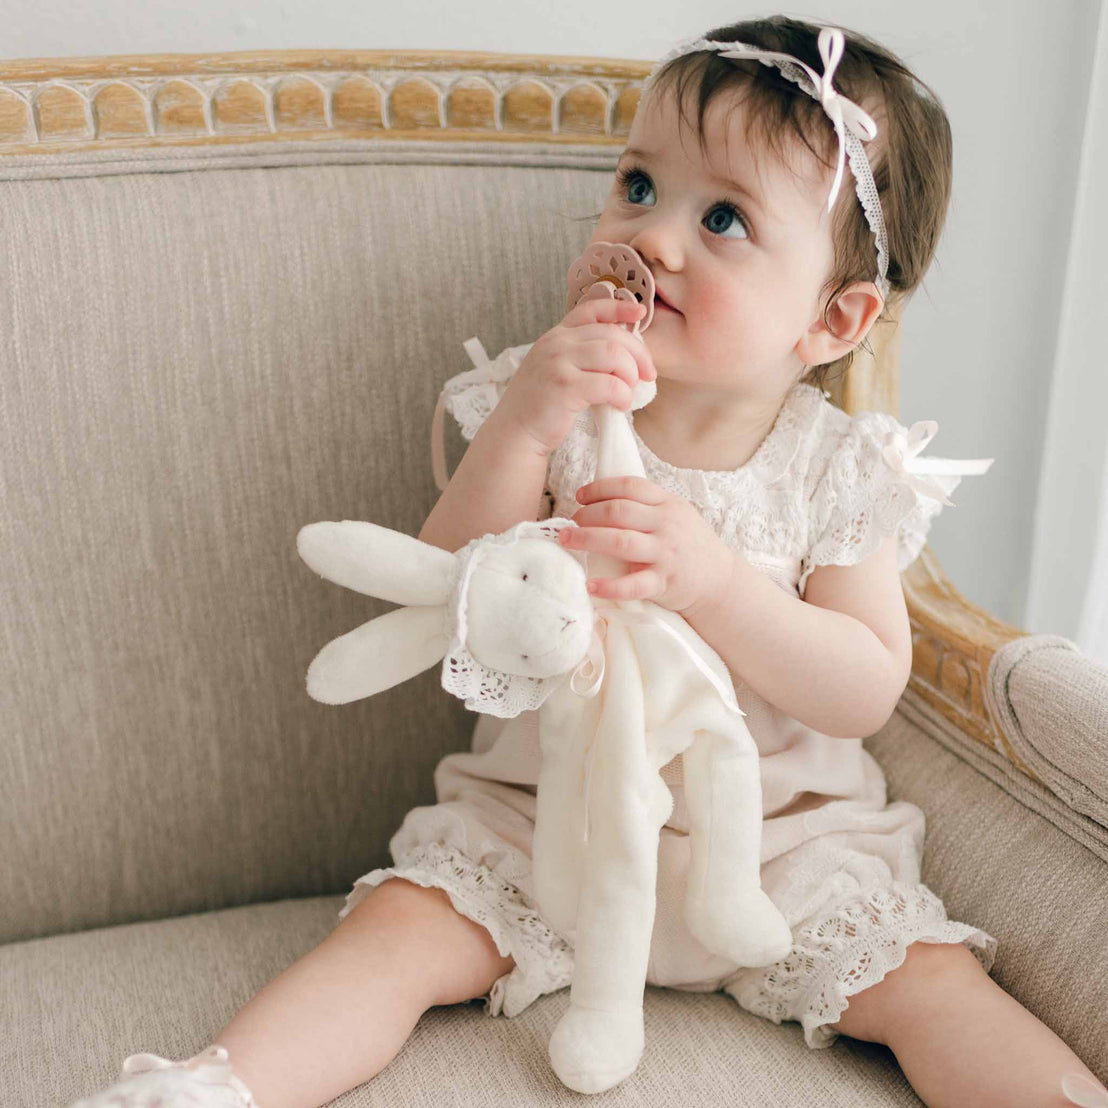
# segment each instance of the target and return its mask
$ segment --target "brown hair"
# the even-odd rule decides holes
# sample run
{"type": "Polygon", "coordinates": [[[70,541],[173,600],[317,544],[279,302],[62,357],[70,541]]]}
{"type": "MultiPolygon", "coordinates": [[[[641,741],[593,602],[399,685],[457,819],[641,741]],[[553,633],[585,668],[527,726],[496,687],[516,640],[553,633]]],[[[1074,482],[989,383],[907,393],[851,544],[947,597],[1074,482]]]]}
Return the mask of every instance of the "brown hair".
{"type": "MultiPolygon", "coordinates": [[[[842,28],[845,46],[833,78],[834,87],[868,113],[877,125],[878,136],[863,145],[879,195],[888,241],[889,300],[908,298],[919,286],[933,258],[949,206],[952,178],[952,140],[949,122],[937,95],[887,49],[863,36],[842,28]]],[[[748,141],[756,138],[760,149],[770,149],[787,166],[785,143],[797,138],[831,171],[835,167],[838,149],[837,134],[819,103],[773,67],[754,59],[723,58],[715,50],[691,52],[672,59],[655,76],[650,93],[675,83],[682,122],[688,85],[699,78],[697,124],[699,143],[704,149],[704,117],[709,104],[719,93],[742,92],[748,141]]],[[[828,292],[823,319],[829,330],[828,309],[848,286],[857,281],[875,281],[877,269],[876,243],[854,189],[855,180],[847,160],[832,216],[834,263],[822,291],[828,292]]],[[[779,15],[715,28],[701,36],[712,41],[740,41],[759,48],[793,55],[820,74],[824,68],[818,49],[819,26],[779,15]]],[[[838,365],[840,377],[853,361],[853,349],[836,362],[808,368],[802,379],[822,389],[829,371],[838,365]]]]}

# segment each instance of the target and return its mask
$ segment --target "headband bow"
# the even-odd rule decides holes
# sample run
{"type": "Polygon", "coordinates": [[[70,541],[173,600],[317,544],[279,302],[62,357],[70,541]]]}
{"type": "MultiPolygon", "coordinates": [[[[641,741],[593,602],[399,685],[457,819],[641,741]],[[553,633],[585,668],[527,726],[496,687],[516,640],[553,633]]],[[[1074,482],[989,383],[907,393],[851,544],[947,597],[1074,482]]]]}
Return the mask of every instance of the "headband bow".
{"type": "Polygon", "coordinates": [[[766,65],[774,65],[774,59],[783,63],[782,73],[787,65],[801,68],[811,81],[810,95],[819,100],[825,112],[831,120],[839,140],[838,159],[835,179],[827,201],[830,212],[838,193],[844,169],[846,139],[844,128],[849,129],[854,136],[863,141],[870,141],[877,136],[877,124],[859,105],[841,94],[833,87],[833,77],[844,50],[844,35],[838,28],[822,27],[818,37],[818,47],[823,64],[823,74],[818,74],[802,61],[788,54],[760,50],[743,43],[723,44],[732,48],[720,51],[721,56],[733,58],[755,58],[766,65]]]}
{"type": "Polygon", "coordinates": [[[765,50],[740,42],[722,42],[698,37],[685,40],[666,53],[653,67],[644,84],[644,90],[650,87],[659,71],[676,57],[696,51],[714,51],[725,57],[758,61],[767,66],[776,66],[785,77],[819,102],[834,126],[838,141],[838,154],[835,178],[828,199],[828,212],[832,208],[840,188],[847,156],[856,181],[856,191],[868,224],[875,238],[878,262],[876,284],[886,301],[890,292],[887,277],[888,238],[877,190],[862,142],[874,139],[878,130],[875,122],[858,104],[843,96],[833,87],[833,77],[844,51],[845,37],[841,29],[824,26],[818,34],[818,46],[824,69],[822,76],[794,55],[765,50]]]}

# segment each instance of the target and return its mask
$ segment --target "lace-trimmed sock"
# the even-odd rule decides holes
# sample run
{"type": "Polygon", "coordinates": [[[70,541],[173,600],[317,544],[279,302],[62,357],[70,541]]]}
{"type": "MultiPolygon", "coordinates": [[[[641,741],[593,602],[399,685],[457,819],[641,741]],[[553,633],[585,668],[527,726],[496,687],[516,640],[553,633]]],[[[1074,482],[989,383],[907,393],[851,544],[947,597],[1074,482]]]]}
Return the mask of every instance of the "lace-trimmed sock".
{"type": "Polygon", "coordinates": [[[214,1045],[189,1059],[175,1062],[149,1053],[130,1055],[122,1064],[122,1080],[92,1097],[73,1102],[68,1108],[260,1108],[244,1082],[233,1073],[225,1046],[214,1045]]]}

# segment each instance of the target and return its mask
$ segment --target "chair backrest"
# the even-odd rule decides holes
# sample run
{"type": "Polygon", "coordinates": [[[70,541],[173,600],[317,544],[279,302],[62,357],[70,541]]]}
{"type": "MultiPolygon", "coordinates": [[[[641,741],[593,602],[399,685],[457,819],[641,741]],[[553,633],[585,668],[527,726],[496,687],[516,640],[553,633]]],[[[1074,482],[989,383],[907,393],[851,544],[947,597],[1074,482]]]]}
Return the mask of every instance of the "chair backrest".
{"type": "MultiPolygon", "coordinates": [[[[4,62],[0,67],[0,305],[6,363],[0,376],[0,628],[0,713],[6,733],[0,755],[0,942],[273,899],[343,892],[360,872],[388,862],[387,841],[410,806],[433,802],[432,768],[445,752],[467,746],[476,717],[440,689],[438,667],[376,697],[337,708],[316,703],[304,691],[306,665],[325,642],[392,607],[321,581],[296,556],[296,531],[315,519],[366,519],[416,535],[437,497],[430,464],[429,425],[442,381],[470,365],[461,343],[475,333],[489,352],[533,340],[561,318],[566,267],[587,242],[624,142],[649,63],[466,54],[306,51],[290,53],[4,62]]],[[[845,383],[849,404],[863,408],[895,404],[895,325],[845,383]]],[[[465,446],[452,428],[447,455],[452,470],[465,446]]]]}

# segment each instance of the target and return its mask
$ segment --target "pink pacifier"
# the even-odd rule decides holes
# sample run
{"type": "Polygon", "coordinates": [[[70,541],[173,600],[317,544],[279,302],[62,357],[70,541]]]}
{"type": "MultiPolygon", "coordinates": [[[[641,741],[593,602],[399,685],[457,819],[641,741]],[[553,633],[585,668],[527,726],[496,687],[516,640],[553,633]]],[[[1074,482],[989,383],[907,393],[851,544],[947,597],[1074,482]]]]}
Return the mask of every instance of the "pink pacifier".
{"type": "MultiPolygon", "coordinates": [[[[566,304],[567,312],[583,301],[591,299],[615,299],[645,304],[646,315],[630,323],[618,323],[642,341],[641,334],[653,320],[655,285],[653,276],[639,254],[627,244],[598,242],[590,245],[571,265],[567,274],[568,290],[566,304]]],[[[639,379],[631,392],[631,410],[638,410],[650,403],[657,394],[656,381],[639,379]]]]}
{"type": "Polygon", "coordinates": [[[655,284],[652,274],[639,254],[627,244],[598,242],[592,244],[572,263],[567,274],[568,291],[566,305],[567,312],[584,300],[602,298],[619,299],[646,304],[646,315],[630,324],[621,324],[637,335],[646,330],[653,319],[655,284]]]}

